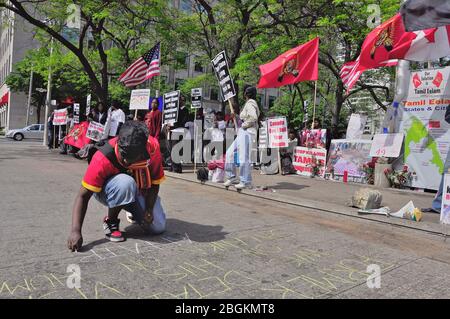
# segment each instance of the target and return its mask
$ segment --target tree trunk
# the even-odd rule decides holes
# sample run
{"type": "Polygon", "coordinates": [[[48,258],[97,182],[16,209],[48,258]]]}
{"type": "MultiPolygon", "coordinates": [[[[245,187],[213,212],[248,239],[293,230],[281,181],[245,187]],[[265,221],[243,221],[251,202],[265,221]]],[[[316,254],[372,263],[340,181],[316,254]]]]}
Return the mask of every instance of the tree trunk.
{"type": "Polygon", "coordinates": [[[336,102],[332,110],[332,119],[331,124],[332,134],[332,138],[338,138],[339,131],[338,130],[339,121],[341,109],[344,102],[343,89],[344,91],[343,83],[339,80],[336,90],[336,102]]]}

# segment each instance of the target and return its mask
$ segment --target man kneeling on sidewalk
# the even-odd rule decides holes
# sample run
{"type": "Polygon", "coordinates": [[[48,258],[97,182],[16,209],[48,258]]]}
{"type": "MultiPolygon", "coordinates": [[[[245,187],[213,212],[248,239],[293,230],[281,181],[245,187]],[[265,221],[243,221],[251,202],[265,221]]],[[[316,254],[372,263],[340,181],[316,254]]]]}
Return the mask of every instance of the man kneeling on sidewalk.
{"type": "Polygon", "coordinates": [[[158,196],[160,184],[164,178],[161,155],[158,141],[149,135],[147,127],[141,122],[129,121],[124,124],[120,131],[119,136],[108,141],[102,146],[97,146],[97,150],[91,160],[82,182],[82,186],[75,200],[72,217],[72,229],[68,241],[68,247],[72,252],[81,249],[83,241],[81,230],[89,201],[93,195],[99,202],[108,207],[108,216],[104,218],[103,227],[105,231],[106,238],[115,242],[125,241],[123,234],[119,229],[119,221],[118,216],[122,209],[130,213],[132,221],[142,226],[146,232],[153,234],[159,234],[165,231],[166,217],[158,196]]]}

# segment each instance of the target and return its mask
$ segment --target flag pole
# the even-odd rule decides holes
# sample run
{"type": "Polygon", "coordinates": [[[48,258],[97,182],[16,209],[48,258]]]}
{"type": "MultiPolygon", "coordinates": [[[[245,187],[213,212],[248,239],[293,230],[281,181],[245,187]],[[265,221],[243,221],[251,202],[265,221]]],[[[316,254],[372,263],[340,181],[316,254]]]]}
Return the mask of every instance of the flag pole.
{"type": "Polygon", "coordinates": [[[315,84],[314,97],[313,110],[312,127],[313,130],[314,128],[314,123],[316,115],[316,108],[317,92],[317,85],[318,81],[316,79],[315,84]]]}

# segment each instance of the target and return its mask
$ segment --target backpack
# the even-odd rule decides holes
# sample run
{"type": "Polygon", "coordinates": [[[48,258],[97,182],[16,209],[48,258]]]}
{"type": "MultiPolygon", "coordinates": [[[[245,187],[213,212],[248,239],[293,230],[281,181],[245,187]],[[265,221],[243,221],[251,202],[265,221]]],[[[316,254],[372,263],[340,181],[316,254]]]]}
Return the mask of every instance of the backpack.
{"type": "Polygon", "coordinates": [[[93,157],[97,151],[100,151],[111,163],[116,168],[122,173],[124,173],[127,171],[118,161],[115,154],[114,148],[106,141],[101,141],[94,144],[87,144],[84,148],[77,153],[82,158],[86,158],[89,165],[91,162],[93,157]]]}

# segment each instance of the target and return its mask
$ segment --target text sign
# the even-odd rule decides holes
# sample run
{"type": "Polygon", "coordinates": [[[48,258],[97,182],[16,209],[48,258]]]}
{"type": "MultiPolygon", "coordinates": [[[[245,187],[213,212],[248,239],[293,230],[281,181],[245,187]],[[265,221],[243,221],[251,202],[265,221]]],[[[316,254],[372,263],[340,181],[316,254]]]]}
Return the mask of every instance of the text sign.
{"type": "Polygon", "coordinates": [[[267,119],[268,127],[267,127],[269,139],[269,148],[281,148],[288,147],[289,144],[287,126],[287,121],[285,117],[281,117],[277,118],[267,119]]]}
{"type": "Polygon", "coordinates": [[[58,110],[55,110],[54,112],[53,125],[58,126],[66,125],[67,123],[67,113],[68,115],[67,109],[62,109],[58,110]]]}
{"type": "Polygon", "coordinates": [[[212,61],[213,68],[215,72],[217,78],[219,82],[219,86],[221,90],[224,101],[227,101],[233,97],[236,96],[236,92],[232,78],[230,73],[227,59],[225,51],[220,52],[212,61]]]}
{"type": "Polygon", "coordinates": [[[395,158],[399,157],[402,148],[404,137],[404,133],[398,133],[396,134],[376,134],[374,137],[370,153],[370,157],[380,157],[395,158]]]}
{"type": "Polygon", "coordinates": [[[79,121],[80,117],[80,104],[76,103],[74,105],[74,113],[73,120],[74,124],[79,124],[80,120],[79,121]]]}
{"type": "Polygon", "coordinates": [[[131,94],[129,110],[149,110],[150,98],[150,89],[142,89],[140,90],[133,90],[131,94]]]}
{"type": "Polygon", "coordinates": [[[163,120],[163,124],[172,124],[177,122],[178,120],[179,106],[180,95],[180,91],[174,91],[164,95],[164,105],[163,120]]]}
{"type": "Polygon", "coordinates": [[[307,176],[309,177],[317,175],[323,177],[324,177],[325,173],[327,156],[327,151],[324,149],[315,149],[304,147],[296,147],[295,149],[293,165],[296,170],[298,175],[307,176]]]}
{"type": "Polygon", "coordinates": [[[194,109],[198,109],[202,107],[202,88],[195,88],[191,90],[191,108],[194,109]]]}

